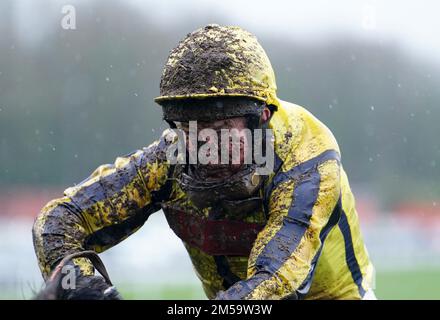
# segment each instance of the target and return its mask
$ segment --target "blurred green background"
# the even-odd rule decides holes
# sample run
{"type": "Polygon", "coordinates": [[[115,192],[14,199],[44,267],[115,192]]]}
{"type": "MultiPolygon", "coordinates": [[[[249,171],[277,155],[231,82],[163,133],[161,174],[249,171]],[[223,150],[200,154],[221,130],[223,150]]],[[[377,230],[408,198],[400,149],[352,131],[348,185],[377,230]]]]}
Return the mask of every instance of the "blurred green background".
{"type": "MultiPolygon", "coordinates": [[[[207,23],[238,24],[247,27],[245,22],[215,12],[197,12],[194,18],[174,12],[176,21],[154,21],[154,3],[144,4],[152,10],[143,10],[120,1],[111,1],[106,6],[97,1],[80,1],[76,4],[77,30],[63,30],[60,25],[62,1],[45,1],[27,8],[12,1],[2,1],[0,9],[3,16],[1,23],[0,89],[1,101],[0,121],[2,185],[70,185],[88,174],[97,164],[111,161],[117,156],[149,143],[159,136],[162,128],[160,108],[151,100],[157,96],[161,71],[170,50],[189,32],[207,23]]],[[[393,38],[383,40],[383,36],[360,36],[343,30],[326,37],[306,39],[281,34],[276,28],[250,27],[250,31],[256,34],[270,57],[277,76],[280,98],[306,107],[326,123],[338,139],[351,182],[366,185],[386,204],[407,198],[438,199],[440,192],[438,162],[440,151],[439,138],[440,100],[440,72],[438,64],[413,54],[393,38]]],[[[173,11],[173,3],[169,3],[168,11],[173,11]]]]}
{"type": "MultiPolygon", "coordinates": [[[[32,288],[41,284],[30,235],[31,222],[45,202],[61,194],[63,189],[80,181],[100,164],[112,162],[117,157],[149,144],[168,126],[161,120],[161,109],[152,102],[158,94],[161,71],[170,50],[189,32],[208,23],[239,25],[256,34],[271,59],[276,74],[280,98],[305,106],[332,130],[341,147],[343,163],[355,193],[366,242],[377,269],[376,293],[379,298],[440,298],[440,205],[440,142],[440,89],[440,44],[434,32],[440,27],[435,14],[440,6],[433,0],[422,5],[410,0],[404,5],[394,0],[385,4],[374,1],[345,1],[329,4],[324,1],[298,2],[273,1],[263,7],[251,1],[166,1],[159,3],[151,1],[21,1],[3,0],[0,6],[0,298],[29,297],[32,288]],[[65,30],[60,26],[62,6],[72,4],[76,10],[76,30],[65,30]]],[[[202,293],[183,248],[161,218],[156,218],[147,231],[142,231],[104,254],[125,296],[135,298],[200,298],[202,293]],[[156,271],[166,279],[169,273],[176,272],[176,280],[152,281],[156,271]],[[166,250],[153,249],[147,244],[164,239],[166,250]],[[127,268],[136,270],[141,280],[127,276],[127,268]],[[182,260],[183,266],[176,271],[176,267],[182,260]],[[165,253],[171,257],[157,258],[165,253]]]]}
{"type": "MultiPolygon", "coordinates": [[[[377,273],[377,286],[375,292],[377,298],[382,300],[409,299],[419,299],[438,300],[440,297],[439,293],[440,281],[440,270],[421,269],[412,271],[388,272],[377,273]]],[[[131,285],[119,286],[122,295],[127,299],[206,299],[203,291],[201,287],[196,285],[190,286],[175,286],[171,285],[138,287],[135,288],[131,285]]]]}

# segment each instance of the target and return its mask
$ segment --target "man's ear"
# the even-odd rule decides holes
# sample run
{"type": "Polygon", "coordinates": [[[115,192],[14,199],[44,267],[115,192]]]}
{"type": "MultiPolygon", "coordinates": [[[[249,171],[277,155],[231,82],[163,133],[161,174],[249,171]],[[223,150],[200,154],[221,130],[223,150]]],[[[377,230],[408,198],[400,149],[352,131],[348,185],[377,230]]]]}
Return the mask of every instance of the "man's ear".
{"type": "Polygon", "coordinates": [[[267,107],[266,106],[263,110],[262,114],[261,115],[261,122],[264,123],[265,123],[270,120],[271,114],[271,110],[267,107]]]}

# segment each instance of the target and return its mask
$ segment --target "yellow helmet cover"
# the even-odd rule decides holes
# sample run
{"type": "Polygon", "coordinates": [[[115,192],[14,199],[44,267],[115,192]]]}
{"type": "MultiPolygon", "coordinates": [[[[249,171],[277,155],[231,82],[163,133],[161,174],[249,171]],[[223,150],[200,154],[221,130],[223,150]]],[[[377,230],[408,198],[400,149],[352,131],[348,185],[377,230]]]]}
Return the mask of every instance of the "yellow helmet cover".
{"type": "Polygon", "coordinates": [[[222,26],[211,24],[197,30],[187,35],[171,52],[165,65],[160,84],[160,96],[154,100],[160,104],[167,101],[186,99],[199,99],[214,97],[247,97],[263,101],[268,105],[280,106],[276,94],[276,84],[274,72],[269,59],[255,36],[239,27],[231,26],[222,26]]]}

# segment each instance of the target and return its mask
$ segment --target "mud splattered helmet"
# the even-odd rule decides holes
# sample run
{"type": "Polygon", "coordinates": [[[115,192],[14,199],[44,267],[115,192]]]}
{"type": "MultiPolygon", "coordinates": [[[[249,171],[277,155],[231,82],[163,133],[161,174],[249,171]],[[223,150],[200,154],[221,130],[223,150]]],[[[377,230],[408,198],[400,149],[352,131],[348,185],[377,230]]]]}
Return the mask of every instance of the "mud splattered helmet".
{"type": "Polygon", "coordinates": [[[221,119],[252,114],[261,114],[264,105],[276,107],[280,104],[276,96],[276,85],[274,72],[270,62],[264,50],[253,35],[239,27],[231,26],[222,26],[211,24],[197,30],[187,35],[171,52],[165,65],[160,84],[160,96],[154,100],[163,107],[165,121],[184,121],[189,119],[206,120],[221,119]],[[241,103],[244,101],[253,101],[253,103],[241,103]],[[211,99],[220,97],[226,99],[211,99]]]}
{"type": "MultiPolygon", "coordinates": [[[[260,122],[262,112],[266,106],[275,109],[280,105],[276,95],[276,85],[274,71],[264,50],[253,35],[239,27],[212,25],[208,25],[189,34],[172,50],[165,65],[160,84],[160,96],[154,100],[162,106],[164,119],[172,126],[174,121],[186,122],[191,120],[208,121],[238,117],[245,117],[249,129],[263,126],[260,122]]],[[[185,166],[178,175],[177,181],[193,203],[200,208],[216,206],[234,211],[247,206],[254,208],[260,205],[261,199],[256,195],[262,184],[262,179],[255,179],[257,166],[255,163],[244,166],[238,173],[209,181],[200,175],[203,165],[197,164],[193,171],[190,165],[185,166]]]]}

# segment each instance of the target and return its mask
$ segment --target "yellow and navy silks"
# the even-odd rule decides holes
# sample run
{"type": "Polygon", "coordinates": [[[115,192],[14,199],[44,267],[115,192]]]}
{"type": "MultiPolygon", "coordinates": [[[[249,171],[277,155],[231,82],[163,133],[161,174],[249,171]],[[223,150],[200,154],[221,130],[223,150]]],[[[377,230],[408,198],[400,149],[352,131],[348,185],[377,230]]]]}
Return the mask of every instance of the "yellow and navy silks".
{"type": "MultiPolygon", "coordinates": [[[[220,217],[214,208],[199,209],[193,206],[174,179],[178,172],[166,160],[165,150],[170,142],[166,137],[173,134],[171,130],[165,130],[161,138],[149,146],[117,159],[113,165],[102,165],[80,184],[65,190],[64,197],[48,202],[35,221],[33,232],[35,249],[43,276],[47,277],[60,259],[70,253],[90,249],[101,252],[115,245],[140,228],[152,213],[163,209],[171,228],[182,239],[208,298],[227,299],[361,299],[367,290],[372,288],[374,270],[362,238],[353,195],[341,163],[340,152],[336,141],[329,129],[304,108],[287,102],[282,101],[270,121],[269,128],[274,130],[276,159],[275,172],[268,177],[260,191],[263,202],[261,208],[245,214],[238,212],[220,217]]],[[[84,274],[93,274],[92,264],[84,258],[74,261],[84,274]]]]}

